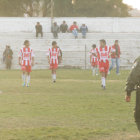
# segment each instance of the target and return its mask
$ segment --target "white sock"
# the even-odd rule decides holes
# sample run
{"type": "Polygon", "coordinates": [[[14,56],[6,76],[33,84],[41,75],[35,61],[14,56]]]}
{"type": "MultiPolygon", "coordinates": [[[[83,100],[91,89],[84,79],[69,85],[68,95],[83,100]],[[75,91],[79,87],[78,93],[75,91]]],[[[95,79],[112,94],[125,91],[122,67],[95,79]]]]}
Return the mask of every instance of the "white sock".
{"type": "Polygon", "coordinates": [[[92,71],[93,77],[95,75],[96,67],[95,69],[93,66],[92,71]]]}
{"type": "Polygon", "coordinates": [[[106,81],[105,77],[102,77],[102,84],[105,88],[106,84],[106,81]]]}
{"type": "Polygon", "coordinates": [[[56,78],[56,74],[52,74],[52,80],[54,80],[55,82],[56,78]]]}
{"type": "Polygon", "coordinates": [[[28,75],[27,78],[27,84],[31,83],[30,82],[30,75],[28,75]]]}
{"type": "Polygon", "coordinates": [[[98,68],[95,69],[97,76],[98,74],[98,68]]]}
{"type": "Polygon", "coordinates": [[[54,74],[54,80],[56,80],[56,74],[54,74]]]}
{"type": "Polygon", "coordinates": [[[24,74],[22,74],[22,79],[24,84],[26,81],[26,75],[24,74]]]}

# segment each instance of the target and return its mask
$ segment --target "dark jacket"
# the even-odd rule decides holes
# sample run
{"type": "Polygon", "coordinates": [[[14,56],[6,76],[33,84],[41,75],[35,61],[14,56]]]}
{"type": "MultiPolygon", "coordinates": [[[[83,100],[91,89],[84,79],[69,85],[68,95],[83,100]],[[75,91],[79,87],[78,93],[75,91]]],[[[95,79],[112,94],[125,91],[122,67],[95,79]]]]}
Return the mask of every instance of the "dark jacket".
{"type": "Polygon", "coordinates": [[[5,51],[3,53],[3,61],[5,62],[13,59],[13,51],[10,49],[5,49],[5,51]]]}
{"type": "Polygon", "coordinates": [[[132,69],[132,70],[127,80],[126,87],[126,91],[128,96],[131,96],[131,92],[135,90],[136,88],[136,90],[140,90],[140,57],[138,57],[135,61],[133,66],[132,69]]]}
{"type": "Polygon", "coordinates": [[[42,32],[42,25],[36,25],[35,28],[36,28],[36,32],[42,32]]]}
{"type": "Polygon", "coordinates": [[[60,29],[60,30],[62,33],[66,33],[68,30],[68,25],[66,24],[61,24],[60,29]]]}

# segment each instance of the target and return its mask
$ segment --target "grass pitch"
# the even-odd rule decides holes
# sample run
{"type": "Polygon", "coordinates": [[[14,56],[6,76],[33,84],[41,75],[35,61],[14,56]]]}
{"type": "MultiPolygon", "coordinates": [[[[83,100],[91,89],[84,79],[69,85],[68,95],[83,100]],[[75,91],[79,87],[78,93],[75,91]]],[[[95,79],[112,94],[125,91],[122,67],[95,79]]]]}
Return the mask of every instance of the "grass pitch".
{"type": "Polygon", "coordinates": [[[120,76],[116,76],[114,72],[108,77],[107,86],[107,90],[103,91],[101,88],[100,76],[96,77],[92,77],[91,71],[87,70],[62,70],[57,71],[57,83],[53,84],[51,80],[50,71],[46,70],[42,71],[33,71],[31,75],[31,87],[27,88],[21,86],[21,71],[0,71],[0,140],[137,140],[140,138],[133,118],[133,111],[135,103],[135,93],[133,95],[131,103],[126,103],[124,99],[125,94],[124,90],[125,82],[129,72],[127,71],[122,71],[120,76]]]}

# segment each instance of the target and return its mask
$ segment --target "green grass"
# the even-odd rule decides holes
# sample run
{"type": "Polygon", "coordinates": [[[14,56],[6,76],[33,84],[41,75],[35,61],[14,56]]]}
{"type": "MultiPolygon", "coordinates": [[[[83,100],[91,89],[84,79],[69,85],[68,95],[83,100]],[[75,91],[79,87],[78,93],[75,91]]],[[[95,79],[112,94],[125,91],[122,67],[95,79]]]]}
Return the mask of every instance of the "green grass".
{"type": "Polygon", "coordinates": [[[91,76],[91,71],[85,70],[64,70],[62,69],[58,71],[57,83],[53,84],[51,81],[50,71],[46,70],[38,71],[33,71],[32,74],[31,87],[27,88],[25,87],[21,87],[21,71],[0,71],[0,90],[3,92],[0,95],[0,140],[128,140],[132,139],[134,140],[138,139],[138,132],[134,121],[133,114],[133,110],[135,103],[135,93],[133,95],[131,103],[126,103],[124,99],[125,93],[124,88],[126,79],[129,73],[128,71],[122,71],[120,76],[116,76],[114,72],[108,77],[107,86],[107,91],[102,91],[100,81],[100,76],[96,77],[95,78],[91,76]]]}

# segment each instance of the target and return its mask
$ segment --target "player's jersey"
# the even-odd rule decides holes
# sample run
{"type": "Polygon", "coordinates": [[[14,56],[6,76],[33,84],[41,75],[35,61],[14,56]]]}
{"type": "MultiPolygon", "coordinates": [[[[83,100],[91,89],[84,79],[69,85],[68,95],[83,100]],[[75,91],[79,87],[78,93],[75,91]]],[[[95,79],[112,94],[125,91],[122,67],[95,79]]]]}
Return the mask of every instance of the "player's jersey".
{"type": "Polygon", "coordinates": [[[61,56],[61,53],[60,48],[49,48],[48,54],[47,55],[49,56],[50,60],[50,64],[57,64],[57,66],[59,62],[58,58],[59,60],[59,56],[61,56]]]}
{"type": "Polygon", "coordinates": [[[34,57],[34,54],[32,49],[31,48],[27,48],[23,47],[20,51],[19,53],[19,57],[21,57],[21,65],[24,66],[31,66],[32,61],[32,57],[34,57]]]}
{"type": "Polygon", "coordinates": [[[90,51],[90,56],[91,56],[91,62],[97,62],[98,61],[98,53],[97,53],[98,50],[97,50],[97,48],[93,49],[90,51]],[[94,55],[94,54],[96,54],[94,55]],[[95,55],[96,55],[96,56],[95,55]]]}
{"type": "Polygon", "coordinates": [[[109,61],[110,54],[111,48],[112,47],[106,46],[104,48],[100,47],[98,49],[98,57],[100,62],[103,61],[104,62],[109,61]]]}

